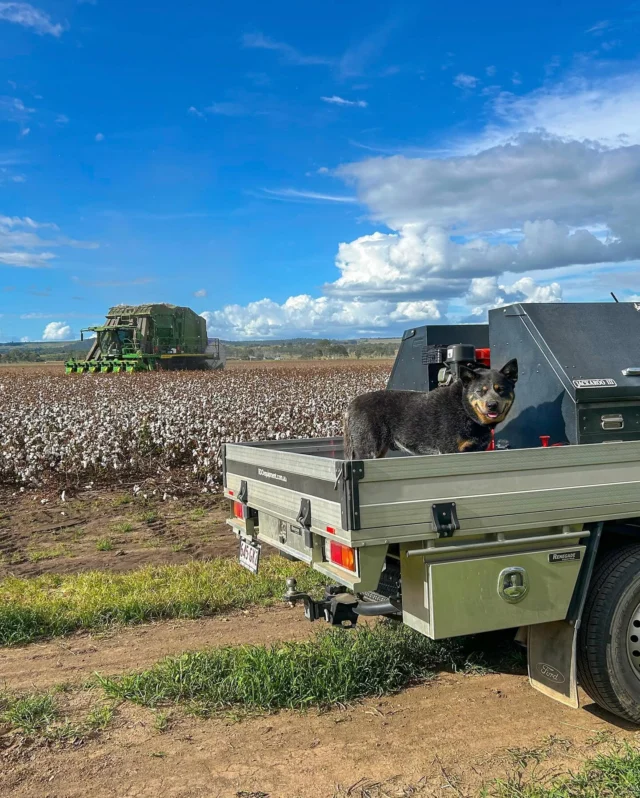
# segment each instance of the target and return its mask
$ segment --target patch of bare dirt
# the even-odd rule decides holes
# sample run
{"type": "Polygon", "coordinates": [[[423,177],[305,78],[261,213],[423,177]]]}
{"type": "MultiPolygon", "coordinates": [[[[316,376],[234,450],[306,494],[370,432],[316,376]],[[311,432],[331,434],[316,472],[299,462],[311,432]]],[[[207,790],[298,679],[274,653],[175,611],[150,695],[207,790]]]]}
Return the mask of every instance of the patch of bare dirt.
{"type": "Polygon", "coordinates": [[[89,570],[127,571],[145,565],[178,564],[197,559],[237,556],[237,540],[225,522],[229,514],[228,503],[219,495],[203,494],[163,500],[162,495],[142,490],[135,496],[131,485],[127,489],[67,492],[64,502],[59,494],[4,489],[0,494],[0,578],[12,574],[19,576],[35,576],[46,573],[71,573],[89,570]]]}

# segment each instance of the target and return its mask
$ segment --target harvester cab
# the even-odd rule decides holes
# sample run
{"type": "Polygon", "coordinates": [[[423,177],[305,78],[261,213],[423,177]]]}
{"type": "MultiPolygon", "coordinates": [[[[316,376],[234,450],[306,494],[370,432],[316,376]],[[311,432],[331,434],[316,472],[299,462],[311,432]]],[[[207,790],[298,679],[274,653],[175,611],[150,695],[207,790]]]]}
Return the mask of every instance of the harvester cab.
{"type": "Polygon", "coordinates": [[[104,325],[90,327],[80,332],[83,340],[85,332],[95,333],[95,337],[85,360],[70,359],[66,364],[66,373],[126,372],[159,370],[214,369],[222,368],[225,361],[224,348],[218,339],[208,340],[205,320],[189,308],[166,304],[150,304],[137,306],[116,306],[110,309],[104,325]]]}

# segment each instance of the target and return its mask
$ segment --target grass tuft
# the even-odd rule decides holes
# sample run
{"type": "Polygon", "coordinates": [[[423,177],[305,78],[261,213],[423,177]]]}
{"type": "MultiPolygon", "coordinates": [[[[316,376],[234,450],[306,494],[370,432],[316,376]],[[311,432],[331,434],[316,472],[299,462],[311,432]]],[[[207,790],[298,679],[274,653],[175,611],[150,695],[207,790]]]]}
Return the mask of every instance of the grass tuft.
{"type": "Polygon", "coordinates": [[[542,783],[528,781],[522,771],[507,780],[498,780],[482,791],[483,798],[637,798],[640,794],[640,752],[629,745],[625,745],[610,753],[602,754],[584,763],[580,771],[542,783]]]}
{"type": "Polygon", "coordinates": [[[96,549],[99,551],[109,551],[113,550],[113,544],[110,538],[99,539],[96,543],[96,549]]]}
{"type": "Polygon", "coordinates": [[[380,623],[371,628],[363,627],[353,630],[334,629],[323,632],[311,641],[280,643],[269,646],[245,646],[214,648],[165,659],[147,671],[111,678],[99,678],[109,697],[128,700],[152,707],[167,703],[183,703],[195,711],[208,713],[238,707],[248,710],[302,709],[311,706],[325,707],[350,702],[364,697],[394,692],[410,683],[428,678],[437,670],[464,667],[464,641],[435,642],[400,624],[380,623]]]}
{"type": "Polygon", "coordinates": [[[326,579],[302,564],[273,557],[262,562],[257,578],[233,560],[222,558],[206,562],[193,562],[183,565],[149,567],[125,573],[88,572],[71,575],[48,574],[31,579],[8,577],[0,581],[0,645],[24,644],[37,639],[70,634],[80,629],[99,629],[118,624],[134,624],[169,618],[195,618],[257,604],[266,605],[276,602],[284,592],[286,576],[298,577],[300,590],[313,590],[325,583],[326,579]]]}
{"type": "Polygon", "coordinates": [[[8,724],[27,736],[32,736],[48,728],[59,717],[55,697],[49,693],[29,693],[16,696],[4,693],[0,698],[0,721],[8,724]]]}

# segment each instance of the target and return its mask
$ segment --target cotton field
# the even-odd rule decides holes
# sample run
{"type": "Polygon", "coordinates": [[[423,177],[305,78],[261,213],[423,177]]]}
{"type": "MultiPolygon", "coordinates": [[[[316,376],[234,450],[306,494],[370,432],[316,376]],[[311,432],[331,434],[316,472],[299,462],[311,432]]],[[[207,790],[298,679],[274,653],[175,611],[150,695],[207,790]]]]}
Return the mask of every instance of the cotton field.
{"type": "Polygon", "coordinates": [[[0,481],[6,484],[63,486],[161,475],[180,482],[182,487],[214,487],[220,480],[221,444],[228,441],[340,435],[342,413],[349,400],[359,393],[384,387],[389,371],[388,364],[334,364],[320,362],[309,367],[252,368],[219,372],[183,372],[140,374],[55,375],[44,373],[0,373],[0,481]]]}

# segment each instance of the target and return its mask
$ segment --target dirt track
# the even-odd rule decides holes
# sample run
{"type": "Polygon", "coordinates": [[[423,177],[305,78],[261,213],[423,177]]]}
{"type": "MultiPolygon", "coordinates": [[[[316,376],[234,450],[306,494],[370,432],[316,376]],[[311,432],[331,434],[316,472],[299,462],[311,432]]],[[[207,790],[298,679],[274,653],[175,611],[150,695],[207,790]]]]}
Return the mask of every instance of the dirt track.
{"type": "MultiPolygon", "coordinates": [[[[12,746],[4,752],[0,778],[0,795],[60,798],[106,798],[246,796],[325,798],[329,796],[476,795],[481,783],[514,771],[520,761],[536,767],[539,774],[575,767],[614,736],[630,738],[637,735],[606,718],[587,701],[583,711],[568,710],[531,690],[525,676],[497,674],[467,676],[444,673],[433,682],[414,687],[399,694],[324,713],[282,713],[249,719],[195,719],[175,711],[165,732],[156,730],[154,711],[121,704],[111,725],[95,739],[61,748],[12,746]]],[[[62,682],[80,685],[97,670],[109,674],[147,666],[162,656],[204,646],[305,638],[315,629],[303,619],[301,609],[276,608],[202,620],[152,624],[101,637],[86,635],[1,651],[0,669],[10,689],[47,689],[62,682]]]]}
{"type": "MultiPolygon", "coordinates": [[[[581,711],[568,710],[531,690],[524,675],[463,675],[443,673],[432,683],[415,686],[397,695],[323,713],[283,713],[240,720],[236,718],[195,719],[173,709],[165,732],[157,731],[155,712],[128,704],[119,705],[108,729],[83,741],[61,745],[33,744],[0,734],[0,796],[23,798],[205,798],[233,796],[240,798],[377,798],[413,795],[466,798],[477,796],[481,784],[526,766],[535,777],[576,767],[616,737],[640,739],[640,734],[603,715],[587,698],[581,711]]],[[[227,509],[213,497],[173,504],[156,501],[152,507],[124,504],[118,493],[80,497],[69,505],[35,502],[29,497],[7,500],[0,507],[4,527],[5,571],[31,575],[48,570],[67,572],[93,567],[122,569],[148,562],[180,562],[195,556],[235,556],[236,540],[222,522],[227,509]],[[96,540],[128,521],[134,529],[121,535],[127,554],[96,550],[96,540]],[[66,543],[68,553],[34,563],[29,552],[66,543]],[[72,537],[76,519],[85,534],[72,537]],[[152,521],[141,520],[143,512],[156,514],[152,521]],[[192,549],[174,545],[189,539],[192,549]],[[59,518],[68,525],[55,531],[59,518]]],[[[64,683],[73,687],[64,697],[68,711],[85,713],[102,693],[79,689],[96,671],[108,674],[147,667],[163,657],[206,646],[305,639],[321,625],[305,622],[301,608],[275,607],[192,621],[166,621],[98,635],[83,634],[13,649],[0,649],[0,684],[12,690],[47,690],[64,683]]]]}

